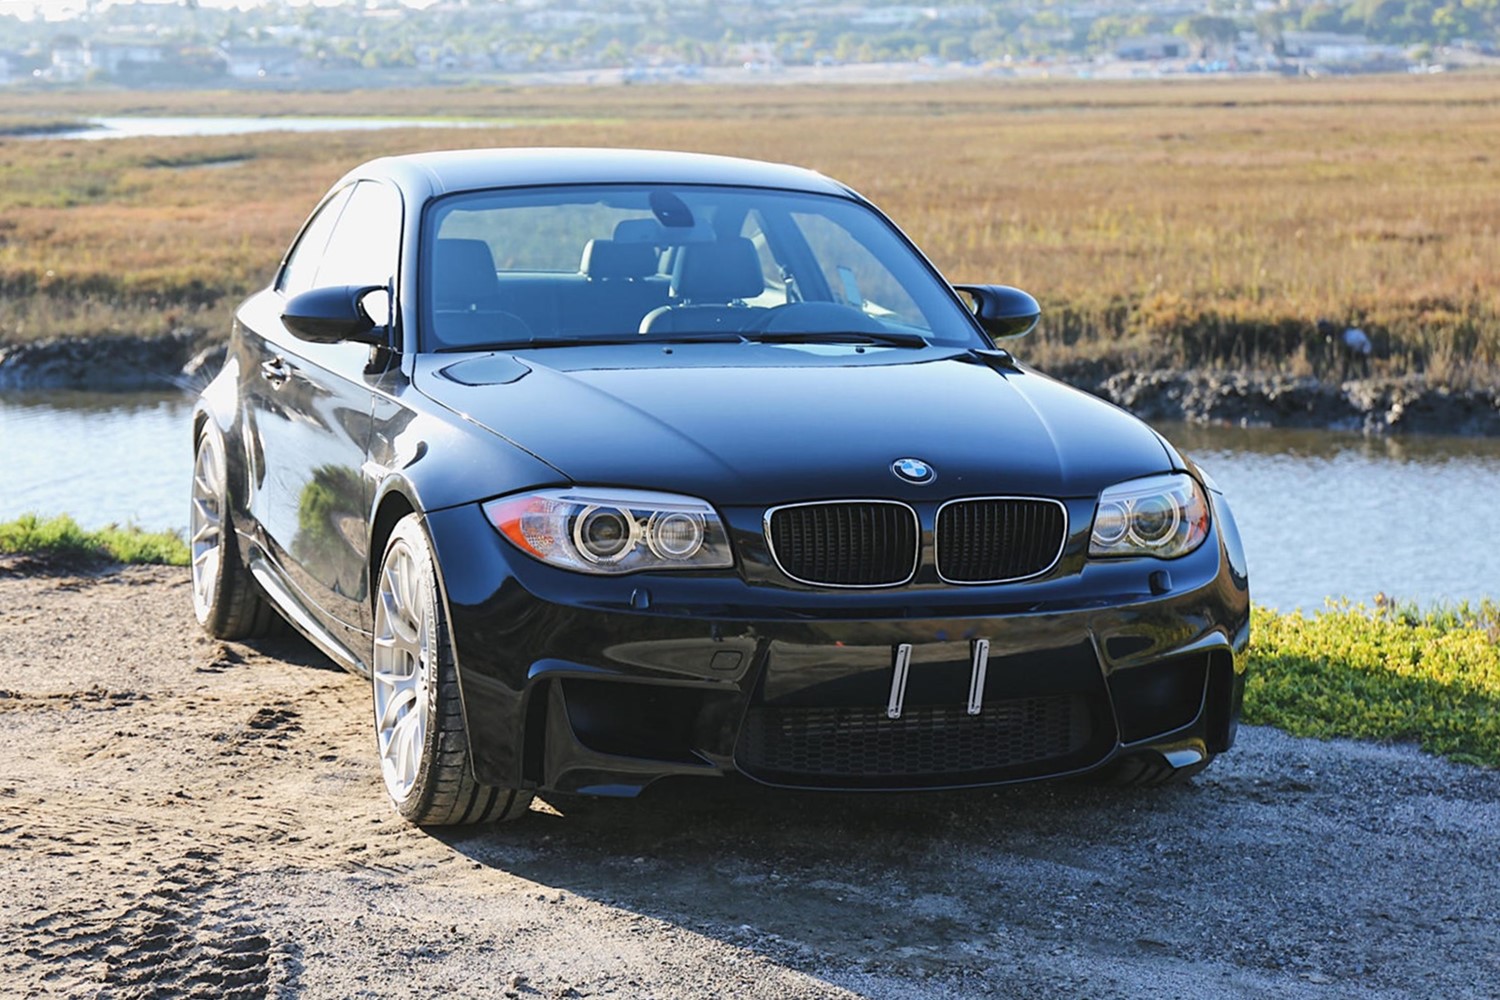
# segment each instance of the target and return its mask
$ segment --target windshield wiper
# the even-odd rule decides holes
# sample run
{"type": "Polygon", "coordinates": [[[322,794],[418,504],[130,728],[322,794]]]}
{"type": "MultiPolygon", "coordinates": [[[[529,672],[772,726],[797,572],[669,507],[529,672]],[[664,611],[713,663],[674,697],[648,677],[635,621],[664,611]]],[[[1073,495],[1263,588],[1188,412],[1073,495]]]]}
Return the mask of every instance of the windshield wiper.
{"type": "Polygon", "coordinates": [[[640,345],[686,343],[735,343],[740,341],[739,335],[728,332],[711,332],[707,333],[686,333],[665,335],[643,334],[632,334],[602,337],[577,336],[571,337],[534,338],[517,344],[517,349],[540,347],[615,345],[640,345]]]}
{"type": "Polygon", "coordinates": [[[739,343],[742,339],[739,334],[727,332],[716,332],[699,334],[647,335],[636,334],[604,336],[542,337],[497,341],[459,347],[446,347],[441,350],[445,353],[483,351],[515,351],[537,348],[690,343],[739,343]]]}
{"type": "Polygon", "coordinates": [[[772,332],[748,332],[741,334],[747,341],[769,343],[866,343],[902,347],[925,347],[930,344],[921,334],[901,332],[839,331],[776,331],[772,332]]]}

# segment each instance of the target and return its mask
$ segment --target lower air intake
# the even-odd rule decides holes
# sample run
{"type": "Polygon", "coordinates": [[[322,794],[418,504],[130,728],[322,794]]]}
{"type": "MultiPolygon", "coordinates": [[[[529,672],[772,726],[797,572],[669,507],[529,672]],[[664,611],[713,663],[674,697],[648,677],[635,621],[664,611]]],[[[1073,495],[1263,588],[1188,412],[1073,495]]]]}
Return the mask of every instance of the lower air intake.
{"type": "Polygon", "coordinates": [[[1058,695],[986,703],[980,716],[969,716],[964,705],[910,708],[898,719],[888,719],[884,707],[847,709],[755,707],[747,714],[735,760],[744,771],[767,780],[809,784],[952,783],[1076,754],[1088,744],[1091,733],[1087,704],[1081,697],[1058,695]]]}

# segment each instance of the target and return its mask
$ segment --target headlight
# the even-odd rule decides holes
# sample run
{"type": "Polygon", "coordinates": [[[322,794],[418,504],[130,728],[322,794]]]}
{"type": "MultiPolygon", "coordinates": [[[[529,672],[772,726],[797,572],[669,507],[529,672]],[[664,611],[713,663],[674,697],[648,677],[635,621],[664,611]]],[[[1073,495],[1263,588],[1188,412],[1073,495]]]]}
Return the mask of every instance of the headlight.
{"type": "Polygon", "coordinates": [[[482,505],[487,518],[504,536],[528,554],[556,566],[586,573],[616,575],[646,570],[727,568],[734,565],[726,530],[712,507],[703,501],[684,496],[623,489],[579,488],[548,490],[496,499],[482,505]]]}
{"type": "Polygon", "coordinates": [[[1188,554],[1201,545],[1208,534],[1209,515],[1207,502],[1198,483],[1187,474],[1170,474],[1131,481],[1107,488],[1100,495],[1090,542],[1089,555],[1095,557],[1148,556],[1170,559],[1188,554]]]}
{"type": "Polygon", "coordinates": [[[1194,460],[1190,459],[1185,459],[1187,467],[1208,491],[1222,495],[1223,490],[1207,470],[1194,460]]]}

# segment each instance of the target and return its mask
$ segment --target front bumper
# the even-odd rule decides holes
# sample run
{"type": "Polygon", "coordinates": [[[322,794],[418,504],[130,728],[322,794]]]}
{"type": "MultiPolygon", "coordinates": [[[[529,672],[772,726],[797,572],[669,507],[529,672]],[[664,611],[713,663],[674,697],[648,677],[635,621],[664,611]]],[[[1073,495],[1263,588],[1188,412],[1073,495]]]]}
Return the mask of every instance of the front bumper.
{"type": "Polygon", "coordinates": [[[660,573],[617,578],[593,578],[544,566],[509,548],[473,505],[430,513],[426,522],[442,567],[473,764],[478,779],[493,785],[628,796],[664,776],[742,774],[771,785],[833,789],[906,789],[978,786],[1082,773],[1126,754],[1151,753],[1188,764],[1230,748],[1239,716],[1249,609],[1243,558],[1229,513],[1217,499],[1214,534],[1198,552],[1166,564],[1151,560],[1075,564],[1052,582],[971,587],[938,586],[830,593],[760,585],[742,579],[660,573]],[[898,718],[891,718],[897,660],[909,657],[898,718]],[[981,639],[989,646],[981,683],[976,683],[981,639]]]}

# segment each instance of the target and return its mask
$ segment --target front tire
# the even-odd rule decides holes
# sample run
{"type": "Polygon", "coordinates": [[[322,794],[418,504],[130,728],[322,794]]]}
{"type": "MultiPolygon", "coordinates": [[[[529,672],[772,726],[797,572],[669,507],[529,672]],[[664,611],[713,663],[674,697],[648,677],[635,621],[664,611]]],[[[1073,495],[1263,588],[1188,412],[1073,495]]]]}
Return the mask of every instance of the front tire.
{"type": "Polygon", "coordinates": [[[194,609],[198,622],[213,637],[229,640],[248,638],[267,634],[277,619],[276,613],[261,593],[242,561],[230,510],[225,453],[221,436],[211,426],[203,431],[196,444],[189,522],[189,539],[194,609]]]}
{"type": "Polygon", "coordinates": [[[377,745],[385,787],[399,814],[417,825],[473,824],[516,819],[528,811],[532,793],[482,784],[474,778],[436,557],[418,514],[408,514],[394,528],[381,561],[375,595],[372,682],[377,745]]]}

